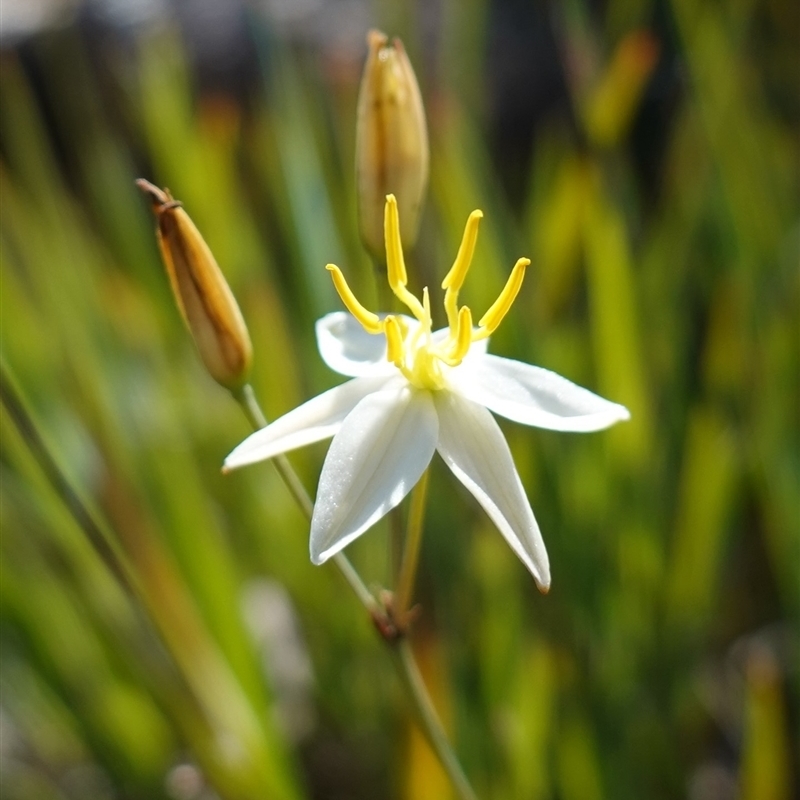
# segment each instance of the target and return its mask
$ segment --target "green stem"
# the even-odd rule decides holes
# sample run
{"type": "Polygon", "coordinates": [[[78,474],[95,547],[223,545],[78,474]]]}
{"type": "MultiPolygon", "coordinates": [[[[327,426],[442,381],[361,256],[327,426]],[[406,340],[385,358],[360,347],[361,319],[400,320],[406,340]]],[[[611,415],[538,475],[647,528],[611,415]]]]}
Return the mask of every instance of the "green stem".
{"type": "Polygon", "coordinates": [[[388,516],[389,536],[389,562],[393,585],[397,585],[401,573],[403,561],[404,539],[403,520],[400,506],[397,506],[390,511],[388,516]]]}
{"type": "MultiPolygon", "coordinates": [[[[310,520],[313,514],[313,502],[297,474],[285,455],[281,454],[272,459],[273,464],[306,518],[310,520]]],[[[238,401],[254,430],[259,430],[267,426],[268,422],[257,400],[250,384],[245,384],[239,392],[234,392],[234,397],[238,401]]]]}
{"type": "MultiPolygon", "coordinates": [[[[402,635],[394,639],[381,636],[390,647],[395,665],[411,700],[423,732],[458,793],[460,800],[478,800],[475,795],[447,738],[425,686],[406,638],[402,635]]],[[[409,585],[406,594],[410,596],[419,551],[427,483],[427,470],[413,496],[409,524],[409,540],[415,540],[411,545],[407,542],[403,562],[403,572],[408,574],[404,582],[409,585]]],[[[339,569],[373,619],[378,620],[385,615],[347,557],[340,553],[332,558],[339,569]]],[[[308,520],[313,516],[313,503],[288,459],[282,455],[271,460],[308,520]]],[[[250,385],[246,384],[242,389],[233,393],[255,431],[264,427],[268,423],[250,385]]]]}
{"type": "Polygon", "coordinates": [[[403,620],[411,604],[412,596],[418,564],[423,528],[424,515],[427,496],[429,469],[426,470],[412,492],[408,523],[400,572],[395,593],[395,611],[398,619],[403,620]]]}
{"type": "Polygon", "coordinates": [[[398,671],[406,689],[413,702],[418,721],[425,736],[457,792],[460,800],[477,800],[477,796],[471,786],[446,736],[416,663],[408,639],[402,638],[395,643],[393,654],[398,671]]]}

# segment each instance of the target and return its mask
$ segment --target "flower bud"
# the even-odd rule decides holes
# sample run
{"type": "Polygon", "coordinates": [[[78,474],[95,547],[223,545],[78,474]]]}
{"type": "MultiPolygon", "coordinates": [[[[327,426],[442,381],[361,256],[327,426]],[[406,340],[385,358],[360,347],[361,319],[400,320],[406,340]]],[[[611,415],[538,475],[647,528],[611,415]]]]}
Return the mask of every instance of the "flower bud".
{"type": "Polygon", "coordinates": [[[373,29],[367,36],[369,52],[360,87],[357,115],[356,166],[360,233],[365,246],[376,260],[384,261],[384,208],[387,195],[394,194],[398,203],[403,248],[411,248],[416,241],[423,199],[428,180],[429,152],[425,114],[416,78],[401,42],[397,38],[390,46],[385,35],[373,29]]]}
{"type": "Polygon", "coordinates": [[[251,363],[252,347],[249,335],[238,305],[211,251],[194,224],[178,202],[173,199],[168,190],[163,191],[147,181],[141,179],[136,182],[140,189],[150,197],[157,222],[157,240],[178,307],[193,338],[208,372],[218,383],[231,390],[239,389],[247,380],[251,363]]]}

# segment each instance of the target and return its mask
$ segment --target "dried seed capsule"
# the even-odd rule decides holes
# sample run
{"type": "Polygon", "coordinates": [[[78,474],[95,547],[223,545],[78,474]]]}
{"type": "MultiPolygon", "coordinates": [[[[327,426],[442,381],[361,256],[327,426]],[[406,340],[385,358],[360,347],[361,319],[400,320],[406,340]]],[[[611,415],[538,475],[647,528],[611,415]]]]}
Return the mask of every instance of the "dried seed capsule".
{"type": "Polygon", "coordinates": [[[231,390],[239,389],[247,380],[252,359],[252,347],[248,331],[237,303],[211,251],[194,224],[179,202],[174,200],[168,190],[162,190],[145,180],[135,182],[143,192],[149,196],[157,222],[156,234],[160,250],[178,307],[193,338],[208,372],[218,383],[231,390]]]}
{"type": "Polygon", "coordinates": [[[357,116],[356,165],[360,233],[365,246],[376,260],[384,261],[384,207],[387,195],[394,194],[399,206],[403,248],[411,248],[416,241],[424,195],[427,187],[429,164],[429,149],[424,109],[416,77],[401,42],[396,38],[390,46],[385,35],[373,29],[367,36],[369,52],[360,87],[357,116]]]}

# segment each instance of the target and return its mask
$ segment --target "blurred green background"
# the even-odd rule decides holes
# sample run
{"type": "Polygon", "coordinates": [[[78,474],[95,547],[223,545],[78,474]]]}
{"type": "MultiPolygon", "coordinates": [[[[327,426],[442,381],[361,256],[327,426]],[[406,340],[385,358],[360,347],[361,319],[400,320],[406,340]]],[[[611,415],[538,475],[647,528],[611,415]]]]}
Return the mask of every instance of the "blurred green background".
{"type": "MultiPolygon", "coordinates": [[[[255,345],[254,386],[271,419],[338,381],[315,354],[313,320],[340,306],[323,265],[335,261],[367,305],[375,307],[375,281],[356,228],[353,162],[356,95],[370,25],[403,38],[425,94],[432,148],[431,188],[413,264],[412,288],[437,287],[454,257],[467,214],[480,207],[486,216],[464,299],[477,309],[487,308],[519,255],[533,259],[522,294],[491,344],[494,352],[545,366],[631,408],[632,422],[587,437],[503,425],[550,552],[554,588],[545,598],[471,498],[435,461],[417,593],[424,611],[411,637],[428,683],[478,795],[499,800],[789,800],[800,796],[798,625],[800,621],[800,205],[798,201],[800,5],[789,0],[552,2],[445,0],[430,4],[320,0],[39,3],[3,0],[0,141],[3,366],[0,762],[3,798],[25,800],[85,798],[439,800],[451,791],[410,718],[383,646],[335,569],[309,564],[306,525],[268,463],[223,478],[221,460],[249,431],[232,398],[207,377],[178,316],[156,251],[151,213],[132,180],[142,176],[171,189],[204,233],[240,302],[255,345]]],[[[347,550],[369,584],[390,584],[385,522],[347,550]]],[[[324,445],[291,456],[310,490],[315,487],[324,445]]]]}

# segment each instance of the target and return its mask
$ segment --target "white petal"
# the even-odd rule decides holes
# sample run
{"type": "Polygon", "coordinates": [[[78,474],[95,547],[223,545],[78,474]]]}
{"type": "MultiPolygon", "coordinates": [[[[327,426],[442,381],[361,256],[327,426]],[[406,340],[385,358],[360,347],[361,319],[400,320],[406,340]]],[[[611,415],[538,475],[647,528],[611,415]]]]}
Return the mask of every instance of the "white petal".
{"type": "Polygon", "coordinates": [[[274,457],[279,454],[334,436],[341,427],[345,418],[364,397],[383,388],[388,383],[385,377],[365,377],[349,381],[319,395],[299,406],[250,436],[234,449],[224,462],[224,470],[229,470],[274,457]]]}
{"type": "Polygon", "coordinates": [[[364,532],[400,502],[417,482],[432,458],[436,445],[438,430],[437,415],[429,392],[414,389],[407,384],[401,388],[392,387],[364,398],[347,418],[332,443],[322,469],[311,527],[310,549],[312,562],[322,563],[364,532]]]}
{"type": "Polygon", "coordinates": [[[478,358],[466,360],[448,373],[450,386],[461,395],[488,408],[497,414],[520,423],[560,431],[585,432],[603,429],[617,422],[629,419],[631,415],[624,406],[606,400],[551,371],[521,362],[492,355],[485,355],[478,358]]]}
{"type": "Polygon", "coordinates": [[[320,318],[316,323],[316,333],[319,352],[326,364],[333,370],[341,374],[353,377],[372,375],[389,375],[396,372],[395,366],[386,360],[386,339],[384,334],[369,334],[349,312],[335,312],[320,318]]]}
{"type": "Polygon", "coordinates": [[[451,392],[442,391],[435,393],[434,400],[439,416],[439,438],[437,449],[451,470],[480,503],[514,551],[533,575],[539,588],[546,593],[550,584],[549,560],[542,538],[505,439],[492,415],[483,407],[451,392]]]}

